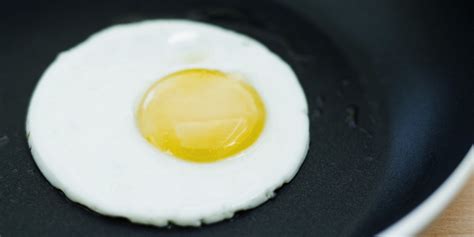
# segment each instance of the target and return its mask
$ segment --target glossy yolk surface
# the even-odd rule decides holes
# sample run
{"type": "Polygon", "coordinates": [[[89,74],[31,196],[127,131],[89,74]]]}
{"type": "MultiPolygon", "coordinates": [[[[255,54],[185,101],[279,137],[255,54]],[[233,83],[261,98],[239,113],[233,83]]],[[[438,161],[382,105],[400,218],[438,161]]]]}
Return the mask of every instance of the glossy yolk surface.
{"type": "Polygon", "coordinates": [[[161,150],[181,159],[196,162],[212,162],[226,158],[242,151],[254,143],[262,132],[264,126],[266,113],[262,100],[255,89],[248,84],[232,75],[215,70],[201,69],[188,69],[171,74],[159,80],[150,87],[142,99],[137,112],[137,124],[142,135],[148,142],[161,150]]]}

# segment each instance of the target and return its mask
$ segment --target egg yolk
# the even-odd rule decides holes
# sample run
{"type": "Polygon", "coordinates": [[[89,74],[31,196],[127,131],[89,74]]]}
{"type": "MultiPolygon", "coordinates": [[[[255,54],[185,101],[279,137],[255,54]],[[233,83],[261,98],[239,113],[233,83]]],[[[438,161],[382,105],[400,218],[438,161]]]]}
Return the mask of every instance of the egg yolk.
{"type": "Polygon", "coordinates": [[[255,142],[263,130],[266,114],[263,102],[255,89],[236,75],[224,73],[216,70],[200,69],[188,69],[173,73],[155,82],[148,90],[144,96],[138,108],[137,115],[137,124],[142,135],[148,142],[161,150],[184,160],[196,162],[212,162],[223,159],[243,151],[255,142]]]}

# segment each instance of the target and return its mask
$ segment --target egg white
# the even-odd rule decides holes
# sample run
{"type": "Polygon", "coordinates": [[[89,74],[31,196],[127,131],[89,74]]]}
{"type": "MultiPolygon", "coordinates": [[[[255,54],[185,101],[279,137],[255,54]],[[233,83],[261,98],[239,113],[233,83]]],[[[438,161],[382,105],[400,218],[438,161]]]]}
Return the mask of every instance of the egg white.
{"type": "Polygon", "coordinates": [[[213,223],[232,216],[237,211],[255,207],[273,196],[274,190],[292,179],[297,172],[307,153],[309,141],[309,124],[305,96],[296,76],[288,64],[257,41],[241,34],[208,24],[182,20],[154,20],[110,27],[93,35],[84,42],[71,49],[60,54],[42,76],[31,99],[27,120],[28,141],[35,161],[46,178],[56,187],[64,192],[68,198],[104,215],[125,217],[134,222],[163,226],[171,222],[183,226],[198,226],[204,223],[213,223]],[[265,103],[267,118],[264,130],[255,144],[245,151],[233,157],[213,163],[201,164],[183,161],[163,153],[145,141],[136,127],[135,114],[138,103],[149,86],[160,78],[170,73],[187,68],[206,68],[242,74],[248,82],[256,88],[265,103]]]}

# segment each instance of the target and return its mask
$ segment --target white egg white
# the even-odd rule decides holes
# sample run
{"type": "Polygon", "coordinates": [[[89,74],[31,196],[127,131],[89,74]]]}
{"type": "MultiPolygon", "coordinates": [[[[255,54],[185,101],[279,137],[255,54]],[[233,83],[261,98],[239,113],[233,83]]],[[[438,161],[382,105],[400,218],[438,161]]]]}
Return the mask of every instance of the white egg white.
{"type": "Polygon", "coordinates": [[[237,211],[255,207],[272,197],[275,189],[288,182],[295,176],[307,153],[309,141],[309,124],[305,96],[296,76],[289,65],[259,42],[244,35],[212,25],[182,20],[154,20],[110,27],[95,34],[75,47],[60,54],[42,76],[31,99],[27,120],[28,139],[35,162],[50,183],[65,193],[69,199],[82,204],[101,214],[128,218],[133,222],[163,226],[172,223],[184,226],[198,226],[204,223],[212,223],[231,217],[237,211]],[[264,130],[256,143],[245,151],[235,156],[218,162],[201,164],[184,161],[163,153],[145,141],[136,127],[135,112],[140,99],[151,84],[167,74],[186,68],[206,68],[241,74],[259,93],[265,103],[267,118],[264,130]]]}

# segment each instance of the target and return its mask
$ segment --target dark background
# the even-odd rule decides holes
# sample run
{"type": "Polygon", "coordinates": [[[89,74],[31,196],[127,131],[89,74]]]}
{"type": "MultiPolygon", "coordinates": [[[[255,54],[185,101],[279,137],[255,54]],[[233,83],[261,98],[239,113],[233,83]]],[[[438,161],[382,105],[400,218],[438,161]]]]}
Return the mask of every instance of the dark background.
{"type": "Polygon", "coordinates": [[[117,0],[110,1],[1,1],[0,7],[0,236],[179,236],[185,234],[193,236],[266,236],[362,236],[375,234],[406,214],[433,192],[460,162],[474,141],[474,40],[473,7],[469,1],[379,1],[371,0],[349,1],[318,0],[312,1],[239,1],[187,0],[133,1],[117,0]],[[290,64],[297,74],[305,91],[309,105],[311,144],[307,158],[294,180],[279,190],[276,197],[256,209],[237,213],[233,219],[200,228],[157,228],[133,224],[124,219],[100,216],[77,204],[70,202],[60,191],[53,188],[41,174],[33,161],[26,142],[24,125],[29,99],[42,73],[58,54],[85,40],[88,36],[110,25],[155,18],[184,18],[217,24],[249,35],[265,44],[290,64]]]}

